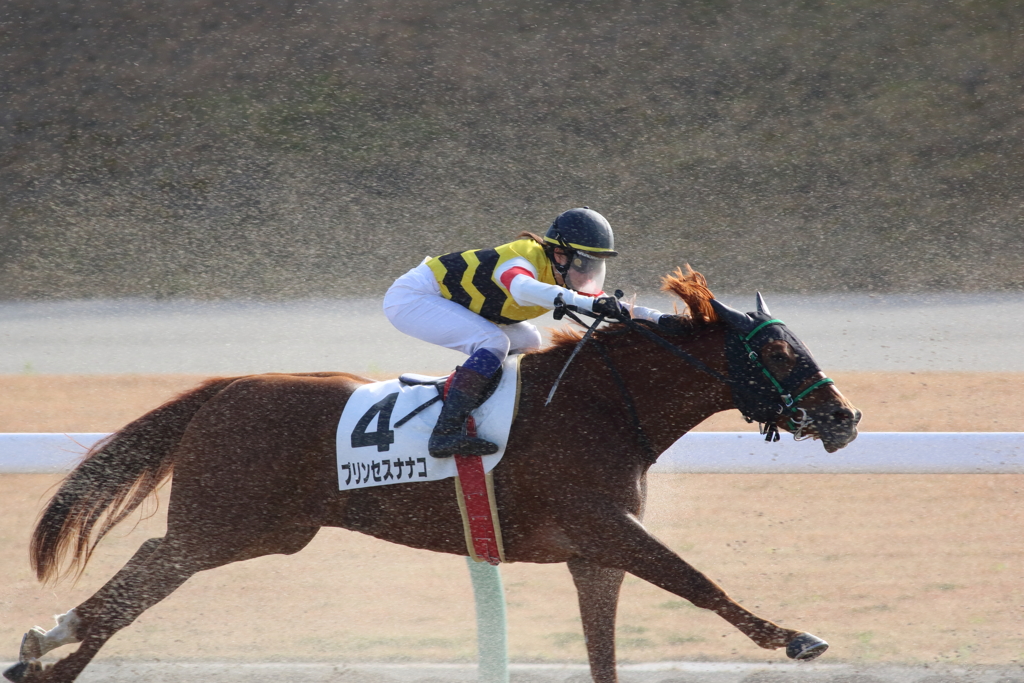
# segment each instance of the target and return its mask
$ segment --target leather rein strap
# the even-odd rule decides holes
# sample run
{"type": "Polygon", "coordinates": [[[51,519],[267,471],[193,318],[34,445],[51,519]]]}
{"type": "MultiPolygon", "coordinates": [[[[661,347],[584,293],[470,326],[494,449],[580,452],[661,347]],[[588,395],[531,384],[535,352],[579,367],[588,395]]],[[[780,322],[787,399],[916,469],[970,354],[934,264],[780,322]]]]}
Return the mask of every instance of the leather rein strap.
{"type": "MultiPolygon", "coordinates": [[[[655,450],[641,423],[635,404],[623,378],[615,366],[603,342],[587,334],[574,351],[573,357],[586,339],[590,338],[607,366],[621,394],[646,460],[650,464],[655,463],[659,455],[655,450]]],[[[669,342],[644,325],[630,318],[623,318],[619,320],[629,328],[637,331],[678,357],[686,361],[702,372],[729,386],[731,391],[745,394],[758,400],[762,400],[760,396],[742,383],[720,373],[692,355],[669,342]]],[[[785,391],[771,373],[757,359],[757,364],[779,393],[783,401],[779,415],[785,410],[796,411],[796,404],[816,389],[834,382],[828,378],[822,379],[800,392],[795,399],[785,391]]],[[[778,426],[773,422],[764,424],[760,432],[766,436],[766,440],[779,441],[778,426]]],[[[581,326],[590,328],[588,333],[598,326],[596,322],[592,327],[587,325],[571,311],[565,310],[564,314],[581,326]]],[[[748,343],[755,333],[768,324],[782,324],[781,321],[773,320],[760,326],[753,332],[741,338],[749,350],[748,343]]],[[[745,419],[749,422],[755,421],[744,414],[745,419]]],[[[568,368],[568,362],[562,373],[568,368]]]]}
{"type": "Polygon", "coordinates": [[[659,456],[650,441],[641,423],[635,404],[623,378],[613,363],[607,350],[602,342],[594,340],[594,345],[602,357],[619,389],[634,427],[640,445],[644,452],[644,457],[649,465],[655,464],[659,456]]]}
{"type": "MultiPolygon", "coordinates": [[[[598,351],[609,370],[619,390],[631,420],[646,461],[649,465],[655,463],[660,454],[656,452],[642,425],[634,400],[623,378],[615,366],[604,344],[597,339],[593,339],[593,345],[598,351]]],[[[550,401],[561,379],[571,362],[599,324],[603,321],[604,316],[599,317],[590,327],[571,311],[563,308],[557,317],[567,316],[579,325],[588,328],[587,332],[574,349],[572,354],[559,375],[548,396],[547,405],[550,401]]],[[[700,369],[718,376],[723,381],[728,382],[728,379],[707,366],[697,359],[680,350],[651,333],[653,337],[666,344],[669,348],[682,354],[688,360],[700,369]]],[[[640,325],[632,324],[647,333],[640,325]]]]}

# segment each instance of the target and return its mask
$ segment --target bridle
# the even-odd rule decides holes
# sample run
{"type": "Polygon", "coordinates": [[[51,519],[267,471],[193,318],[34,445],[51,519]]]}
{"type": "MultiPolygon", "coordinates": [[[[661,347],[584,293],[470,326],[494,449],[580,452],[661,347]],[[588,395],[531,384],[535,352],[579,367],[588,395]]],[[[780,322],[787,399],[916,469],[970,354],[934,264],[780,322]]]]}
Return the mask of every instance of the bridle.
{"type": "MultiPolygon", "coordinates": [[[[680,334],[661,325],[644,321],[638,321],[624,315],[618,319],[624,326],[622,332],[632,329],[730,388],[735,406],[747,422],[757,422],[766,441],[778,441],[780,437],[778,426],[780,416],[788,414],[787,427],[798,441],[812,437],[807,432],[814,421],[800,403],[817,389],[835,383],[827,376],[807,384],[809,380],[820,373],[803,344],[789,332],[782,321],[771,317],[766,309],[751,316],[739,313],[755,323],[747,330],[740,329],[727,317],[738,313],[719,303],[716,308],[723,307],[727,323],[726,352],[730,367],[730,376],[726,376],[664,338],[661,334],[680,334]],[[758,337],[766,337],[764,343],[776,339],[784,339],[797,350],[802,350],[805,361],[784,379],[777,378],[764,364],[752,344],[758,337]]],[[[593,339],[594,346],[602,357],[620,391],[638,438],[649,462],[653,463],[658,457],[640,421],[632,396],[603,343],[598,339],[593,339]]],[[[588,333],[581,339],[573,353],[573,358],[603,318],[588,326],[570,310],[558,311],[588,329],[588,333]]],[[[759,295],[759,310],[762,302],[759,295]]]]}
{"type": "Polygon", "coordinates": [[[739,384],[739,380],[730,379],[729,384],[734,393],[734,400],[747,422],[758,422],[761,433],[766,436],[766,441],[779,441],[778,418],[785,414],[788,418],[787,427],[798,441],[811,437],[806,431],[814,421],[799,403],[816,390],[835,383],[831,378],[825,377],[811,381],[820,371],[810,358],[810,353],[803,344],[790,333],[783,322],[767,313],[756,313],[750,318],[758,323],[746,333],[732,328],[726,341],[726,353],[730,364],[731,376],[760,373],[767,381],[754,389],[739,384]],[[778,379],[762,361],[752,342],[759,337],[766,337],[759,347],[774,339],[786,340],[805,359],[783,380],[778,379]],[[737,387],[741,389],[740,396],[736,396],[737,387]]]}

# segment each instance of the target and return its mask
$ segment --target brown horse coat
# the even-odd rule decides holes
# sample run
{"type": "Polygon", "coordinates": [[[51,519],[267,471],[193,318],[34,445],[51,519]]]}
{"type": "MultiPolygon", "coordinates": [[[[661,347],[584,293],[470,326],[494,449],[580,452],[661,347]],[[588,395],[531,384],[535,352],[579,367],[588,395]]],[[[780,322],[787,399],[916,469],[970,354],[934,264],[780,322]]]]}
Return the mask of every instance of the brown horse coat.
{"type": "MultiPolygon", "coordinates": [[[[54,578],[66,553],[73,555],[70,568],[85,566],[92,541],[123,518],[173,471],[166,536],[148,541],[113,579],[76,609],[78,650],[45,670],[35,659],[15,666],[5,675],[17,681],[72,681],[110,636],[178,587],[195,572],[266,554],[298,552],[322,526],[342,527],[415,548],[466,555],[464,536],[452,482],[445,480],[338,492],[334,436],[343,406],[356,387],[370,380],[339,372],[297,375],[274,374],[211,380],[133,422],[94,449],[62,485],[41,518],[33,538],[32,562],[41,580],[54,578]]],[[[814,656],[828,646],[812,636],[778,626],[749,612],[644,529],[642,521],[649,461],[621,389],[596,345],[600,344],[623,379],[646,438],[658,454],[711,414],[733,407],[730,388],[642,336],[615,325],[584,347],[566,374],[551,405],[543,405],[551,384],[570,354],[574,339],[562,336],[552,348],[523,357],[520,404],[503,460],[493,472],[507,560],[523,562],[566,562],[576,583],[593,676],[598,683],[615,682],[614,619],[620,584],[626,571],[722,616],[763,648],[789,647],[791,656],[814,656]]],[[[680,320],[681,332],[664,337],[719,372],[728,373],[723,347],[728,328],[715,320],[703,278],[692,272],[667,278],[667,287],[682,297],[694,315],[680,320]]],[[[858,414],[831,385],[808,397],[806,404],[829,448],[841,447],[855,436],[858,414]]],[[[782,375],[794,361],[777,348],[764,363],[782,375]]]]}

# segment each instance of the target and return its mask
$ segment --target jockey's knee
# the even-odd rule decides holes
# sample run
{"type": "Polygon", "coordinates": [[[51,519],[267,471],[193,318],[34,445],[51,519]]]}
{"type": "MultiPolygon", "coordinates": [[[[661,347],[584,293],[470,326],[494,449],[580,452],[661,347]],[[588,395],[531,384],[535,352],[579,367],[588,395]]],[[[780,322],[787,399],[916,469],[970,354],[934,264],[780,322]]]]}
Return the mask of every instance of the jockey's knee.
{"type": "Polygon", "coordinates": [[[510,340],[502,328],[496,325],[492,325],[493,329],[484,334],[478,334],[472,345],[473,350],[470,356],[472,357],[480,352],[485,351],[497,359],[498,365],[502,364],[509,353],[511,345],[510,340]]]}
{"type": "Polygon", "coordinates": [[[508,338],[504,338],[504,343],[496,348],[492,345],[478,347],[462,366],[471,369],[484,376],[490,377],[499,369],[507,356],[509,348],[508,338]]]}
{"type": "Polygon", "coordinates": [[[543,338],[537,327],[526,321],[506,326],[502,329],[510,341],[510,349],[509,353],[514,354],[537,350],[543,346],[543,338]]]}

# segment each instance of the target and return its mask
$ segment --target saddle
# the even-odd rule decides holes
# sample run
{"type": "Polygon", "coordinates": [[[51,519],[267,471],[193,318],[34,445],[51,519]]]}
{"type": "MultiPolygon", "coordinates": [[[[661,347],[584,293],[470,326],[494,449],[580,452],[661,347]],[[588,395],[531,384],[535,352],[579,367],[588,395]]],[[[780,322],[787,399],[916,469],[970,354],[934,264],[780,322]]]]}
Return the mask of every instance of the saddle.
{"type": "MultiPolygon", "coordinates": [[[[408,374],[402,378],[361,385],[347,400],[339,420],[336,442],[340,490],[447,478],[457,476],[456,464],[449,458],[429,458],[426,446],[440,412],[441,396],[448,378],[408,374]]],[[[487,386],[489,398],[473,412],[479,436],[497,444],[502,449],[497,453],[483,457],[486,470],[490,470],[500,459],[507,441],[518,398],[518,356],[505,361],[509,365],[487,386]]]]}
{"type": "MultiPolygon", "coordinates": [[[[399,426],[419,412],[436,402],[443,399],[449,382],[454,374],[443,376],[430,376],[414,373],[404,373],[399,376],[398,381],[405,386],[434,386],[438,393],[437,397],[433,398],[419,407],[395,426],[399,426]]],[[[480,402],[482,406],[494,393],[499,385],[505,368],[499,367],[486,386],[480,402]]]]}

